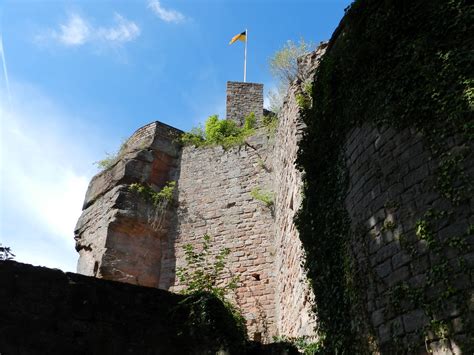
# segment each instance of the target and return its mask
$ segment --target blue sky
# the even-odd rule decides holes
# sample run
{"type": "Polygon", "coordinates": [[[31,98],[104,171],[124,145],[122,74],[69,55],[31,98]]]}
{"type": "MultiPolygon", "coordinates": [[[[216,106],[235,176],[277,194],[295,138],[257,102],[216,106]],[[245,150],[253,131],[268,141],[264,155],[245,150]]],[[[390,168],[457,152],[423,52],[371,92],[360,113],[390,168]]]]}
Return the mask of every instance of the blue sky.
{"type": "Polygon", "coordinates": [[[0,52],[1,56],[0,91],[0,243],[12,247],[18,261],[75,271],[77,255],[74,249],[73,231],[89,180],[98,171],[92,163],[117,149],[122,140],[146,123],[158,120],[187,131],[213,114],[224,115],[226,80],[241,81],[243,76],[243,42],[227,45],[232,37],[247,28],[249,32],[247,81],[263,83],[266,91],[275,86],[268,69],[268,58],[288,40],[298,41],[301,37],[316,44],[330,37],[351,1],[347,0],[278,1],[262,0],[208,0],[50,1],[0,0],[0,52]]]}

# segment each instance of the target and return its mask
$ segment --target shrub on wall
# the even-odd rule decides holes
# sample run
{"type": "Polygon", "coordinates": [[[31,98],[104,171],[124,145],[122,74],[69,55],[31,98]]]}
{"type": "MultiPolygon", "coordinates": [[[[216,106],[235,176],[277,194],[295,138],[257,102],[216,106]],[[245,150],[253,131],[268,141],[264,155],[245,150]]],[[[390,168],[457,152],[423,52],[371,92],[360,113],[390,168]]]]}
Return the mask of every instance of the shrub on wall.
{"type": "Polygon", "coordinates": [[[128,147],[127,140],[123,141],[120,147],[116,152],[112,153],[106,153],[106,157],[98,161],[94,162],[94,166],[95,165],[101,170],[106,170],[110,168],[121,159],[124,155],[128,147]]]}
{"type": "Polygon", "coordinates": [[[129,187],[129,191],[137,194],[146,200],[153,203],[154,206],[158,206],[162,202],[167,202],[169,203],[173,201],[175,188],[176,188],[176,181],[168,181],[162,189],[158,192],[152,189],[149,185],[145,185],[140,183],[132,183],[129,187]]]}
{"type": "Polygon", "coordinates": [[[240,129],[233,120],[220,120],[217,115],[212,115],[206,120],[204,130],[202,127],[194,128],[189,132],[185,133],[181,136],[181,142],[183,145],[206,146],[220,145],[226,148],[243,144],[246,138],[254,134],[254,130],[256,122],[256,118],[254,113],[250,113],[245,119],[244,124],[240,129]]]}

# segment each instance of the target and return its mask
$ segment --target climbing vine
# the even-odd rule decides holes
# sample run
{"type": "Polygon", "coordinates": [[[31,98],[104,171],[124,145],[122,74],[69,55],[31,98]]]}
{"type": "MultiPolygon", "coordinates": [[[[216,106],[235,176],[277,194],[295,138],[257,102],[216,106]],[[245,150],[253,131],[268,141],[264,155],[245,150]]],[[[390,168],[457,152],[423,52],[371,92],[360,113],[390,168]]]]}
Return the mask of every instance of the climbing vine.
{"type": "MultiPolygon", "coordinates": [[[[425,332],[434,332],[439,338],[448,337],[451,328],[435,315],[442,313],[442,306],[448,299],[460,305],[465,303],[465,296],[448,281],[452,265],[446,261],[443,252],[447,246],[466,247],[463,243],[468,234],[452,236],[442,243],[432,227],[441,213],[452,217],[449,223],[454,223],[452,212],[472,195],[472,179],[465,170],[466,162],[473,158],[471,148],[474,137],[474,122],[472,118],[474,91],[472,45],[470,39],[473,28],[474,7],[463,0],[380,1],[376,0],[356,0],[349,9],[330,42],[326,53],[321,62],[311,89],[311,108],[300,98],[303,119],[307,128],[300,145],[298,165],[304,172],[304,199],[296,221],[307,256],[306,267],[315,294],[318,331],[322,336],[321,353],[369,353],[374,333],[370,326],[362,327],[358,321],[365,318],[354,310],[365,309],[360,296],[360,267],[354,263],[351,248],[351,239],[361,237],[350,228],[350,220],[345,206],[348,184],[344,153],[345,140],[350,130],[365,123],[375,126],[388,126],[397,130],[410,129],[421,135],[439,165],[436,171],[436,190],[448,203],[451,209],[431,211],[416,222],[414,237],[400,235],[400,243],[410,254],[418,252],[417,243],[422,242],[440,260],[427,273],[427,287],[441,283],[442,294],[429,300],[427,289],[413,287],[405,282],[397,284],[387,290],[394,308],[401,307],[407,302],[418,305],[428,318],[430,327],[425,332]],[[457,140],[467,142],[458,152],[447,151],[446,147],[457,140]]],[[[393,233],[397,226],[394,221],[385,221],[382,233],[393,233]]],[[[392,342],[399,350],[405,347],[395,336],[392,342]]],[[[399,208],[398,201],[387,201],[388,207],[399,208]]],[[[466,350],[472,345],[464,344],[466,350]]]]}

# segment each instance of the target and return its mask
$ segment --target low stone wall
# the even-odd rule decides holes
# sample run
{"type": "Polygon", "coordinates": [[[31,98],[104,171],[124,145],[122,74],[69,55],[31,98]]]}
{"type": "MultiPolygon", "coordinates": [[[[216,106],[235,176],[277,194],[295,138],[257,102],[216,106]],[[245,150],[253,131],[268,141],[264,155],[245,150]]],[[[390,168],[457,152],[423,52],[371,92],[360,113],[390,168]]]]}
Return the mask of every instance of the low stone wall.
{"type": "Polygon", "coordinates": [[[186,324],[190,316],[190,308],[182,305],[183,296],[156,289],[136,286],[106,280],[8,261],[0,261],[0,312],[1,316],[0,329],[0,353],[7,355],[32,354],[198,354],[216,353],[220,349],[230,349],[232,353],[244,353],[245,342],[235,343],[237,328],[226,320],[226,309],[219,303],[207,303],[213,310],[207,314],[208,321],[205,326],[195,324],[196,329],[189,328],[186,324]],[[199,338],[192,331],[202,334],[199,338]]]}

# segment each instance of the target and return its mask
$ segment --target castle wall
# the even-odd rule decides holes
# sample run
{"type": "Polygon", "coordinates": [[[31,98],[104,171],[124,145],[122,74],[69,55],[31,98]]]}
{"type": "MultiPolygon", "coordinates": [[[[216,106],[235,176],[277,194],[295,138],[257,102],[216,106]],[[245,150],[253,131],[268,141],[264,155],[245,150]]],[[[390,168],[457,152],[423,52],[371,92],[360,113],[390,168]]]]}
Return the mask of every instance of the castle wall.
{"type": "Polygon", "coordinates": [[[270,340],[275,333],[274,297],[275,293],[274,262],[275,254],[272,210],[262,202],[252,197],[250,192],[257,187],[264,191],[272,191],[272,176],[267,165],[271,163],[271,147],[265,130],[261,130],[258,134],[248,139],[248,144],[226,150],[221,147],[183,147],[178,184],[177,227],[170,239],[170,243],[163,259],[163,271],[160,282],[160,287],[177,291],[181,288],[175,277],[176,268],[184,265],[183,245],[191,243],[198,251],[202,244],[203,237],[206,233],[212,237],[212,251],[216,253],[224,248],[231,249],[227,264],[230,270],[227,280],[233,275],[239,275],[240,282],[235,299],[247,321],[248,331],[251,338],[270,340]]]}
{"type": "Polygon", "coordinates": [[[278,334],[293,337],[314,337],[316,327],[316,316],[312,310],[314,303],[314,295],[309,283],[303,266],[305,255],[298,231],[294,223],[295,214],[299,210],[302,198],[302,174],[296,167],[295,162],[297,157],[298,145],[305,127],[301,117],[301,109],[296,101],[296,96],[302,93],[305,83],[312,81],[321,57],[324,53],[326,46],[323,42],[316,51],[298,59],[298,77],[290,87],[278,117],[279,121],[275,139],[275,150],[273,155],[274,183],[276,196],[275,211],[275,276],[276,292],[275,296],[276,320],[278,334]]]}
{"type": "MultiPolygon", "coordinates": [[[[454,204],[437,192],[440,181],[440,160],[432,154],[421,134],[412,129],[405,129],[401,131],[386,127],[378,128],[366,124],[351,131],[346,140],[346,160],[350,182],[346,204],[351,220],[351,227],[353,232],[352,251],[356,259],[363,299],[370,321],[382,349],[389,352],[396,339],[412,351],[418,351],[426,346],[435,353],[462,353],[456,342],[466,343],[473,320],[472,281],[472,270],[474,266],[473,237],[469,227],[473,221],[473,196],[454,204]],[[450,335],[450,341],[442,335],[444,331],[450,335]],[[421,346],[426,335],[425,346],[421,346]]],[[[468,141],[459,137],[449,137],[440,145],[454,157],[465,154],[464,168],[468,176],[473,176],[474,166],[468,141]]]]}
{"type": "Polygon", "coordinates": [[[236,82],[227,81],[226,119],[235,120],[239,125],[243,124],[245,117],[252,113],[254,113],[258,121],[263,114],[263,84],[236,82]]]}

